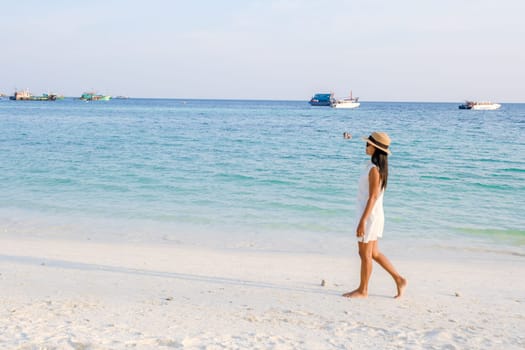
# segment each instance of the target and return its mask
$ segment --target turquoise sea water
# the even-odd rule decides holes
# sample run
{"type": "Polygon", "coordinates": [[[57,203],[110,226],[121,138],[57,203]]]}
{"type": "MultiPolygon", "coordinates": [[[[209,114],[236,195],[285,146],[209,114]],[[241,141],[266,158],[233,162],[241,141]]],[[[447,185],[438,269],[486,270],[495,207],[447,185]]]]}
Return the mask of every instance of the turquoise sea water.
{"type": "Polygon", "coordinates": [[[0,234],[81,239],[91,238],[136,241],[166,240],[197,243],[204,241],[235,242],[271,247],[275,242],[289,239],[294,243],[352,236],[357,179],[367,158],[361,138],[374,130],[387,131],[393,138],[389,185],[385,198],[386,236],[428,239],[494,241],[521,248],[525,246],[525,104],[504,104],[499,111],[467,111],[456,108],[459,103],[395,103],[365,102],[356,110],[336,110],[324,107],[311,107],[304,101],[254,101],[131,99],[89,103],[71,99],[53,102],[24,102],[0,100],[0,234]],[[355,136],[351,141],[342,138],[344,130],[355,136]]]}

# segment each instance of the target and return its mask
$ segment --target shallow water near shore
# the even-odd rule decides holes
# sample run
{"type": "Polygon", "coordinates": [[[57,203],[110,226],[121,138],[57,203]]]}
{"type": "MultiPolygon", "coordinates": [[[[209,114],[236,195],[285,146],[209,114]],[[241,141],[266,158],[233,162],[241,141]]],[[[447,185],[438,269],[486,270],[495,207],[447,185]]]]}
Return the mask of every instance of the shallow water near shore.
{"type": "Polygon", "coordinates": [[[424,239],[454,245],[458,242],[506,245],[520,253],[525,250],[525,223],[521,212],[525,204],[525,104],[506,104],[498,111],[467,111],[456,108],[459,103],[407,103],[365,102],[356,110],[337,110],[321,107],[310,107],[305,101],[258,101],[131,99],[89,103],[67,99],[54,102],[27,102],[0,100],[0,122],[2,133],[0,140],[0,228],[3,235],[116,240],[145,242],[164,241],[246,248],[320,250],[353,236],[354,204],[358,176],[367,160],[361,138],[376,130],[388,132],[393,140],[388,189],[385,198],[385,239],[424,239]],[[343,131],[351,132],[353,140],[342,139],[343,131]]]}

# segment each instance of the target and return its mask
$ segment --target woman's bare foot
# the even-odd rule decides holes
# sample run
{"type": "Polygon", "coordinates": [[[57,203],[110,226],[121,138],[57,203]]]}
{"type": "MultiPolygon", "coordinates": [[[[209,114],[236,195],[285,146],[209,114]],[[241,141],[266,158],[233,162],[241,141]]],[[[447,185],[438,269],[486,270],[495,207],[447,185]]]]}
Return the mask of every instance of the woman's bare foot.
{"type": "Polygon", "coordinates": [[[402,277],[400,277],[397,281],[396,279],[397,291],[398,292],[397,295],[393,298],[401,298],[407,285],[407,280],[402,277]]]}
{"type": "Polygon", "coordinates": [[[365,298],[368,296],[367,293],[364,293],[356,289],[356,290],[344,294],[341,296],[348,298],[365,298]]]}

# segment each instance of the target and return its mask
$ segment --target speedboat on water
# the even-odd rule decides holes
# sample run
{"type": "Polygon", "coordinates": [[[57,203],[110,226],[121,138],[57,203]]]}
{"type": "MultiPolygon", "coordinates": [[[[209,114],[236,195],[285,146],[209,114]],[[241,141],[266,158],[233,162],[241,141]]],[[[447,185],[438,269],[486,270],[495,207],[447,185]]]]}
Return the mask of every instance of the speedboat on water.
{"type": "Polygon", "coordinates": [[[458,109],[462,109],[483,110],[495,110],[500,108],[501,104],[484,101],[479,102],[475,101],[466,101],[465,103],[460,105],[458,109]]]}
{"type": "Polygon", "coordinates": [[[360,103],[358,101],[359,97],[353,98],[352,96],[352,92],[350,92],[350,96],[346,98],[333,100],[331,104],[332,109],[333,108],[342,108],[340,109],[346,108],[346,109],[359,107],[360,103]]]}

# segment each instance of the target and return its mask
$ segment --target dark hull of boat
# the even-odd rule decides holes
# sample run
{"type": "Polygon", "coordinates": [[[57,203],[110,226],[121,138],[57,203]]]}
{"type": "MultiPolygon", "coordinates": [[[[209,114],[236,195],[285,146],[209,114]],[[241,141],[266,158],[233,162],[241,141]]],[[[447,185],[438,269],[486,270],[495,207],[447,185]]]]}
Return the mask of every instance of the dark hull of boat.
{"type": "Polygon", "coordinates": [[[310,100],[309,103],[312,106],[329,106],[331,105],[330,101],[320,101],[310,100]]]}

